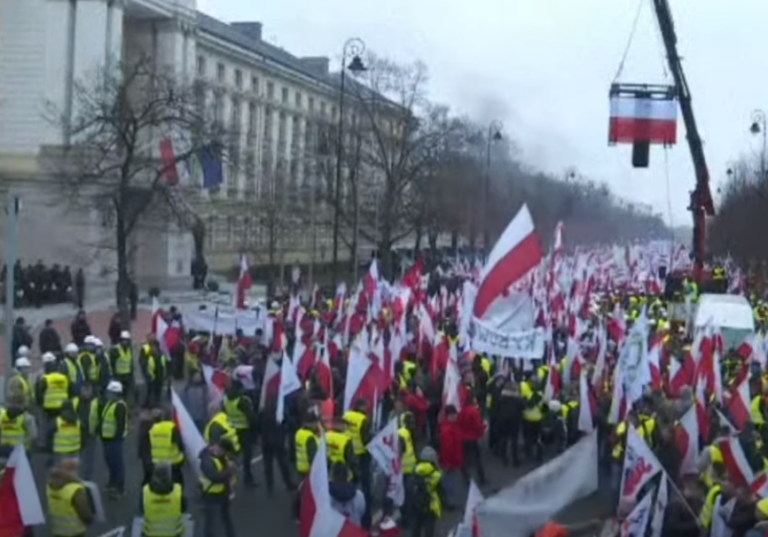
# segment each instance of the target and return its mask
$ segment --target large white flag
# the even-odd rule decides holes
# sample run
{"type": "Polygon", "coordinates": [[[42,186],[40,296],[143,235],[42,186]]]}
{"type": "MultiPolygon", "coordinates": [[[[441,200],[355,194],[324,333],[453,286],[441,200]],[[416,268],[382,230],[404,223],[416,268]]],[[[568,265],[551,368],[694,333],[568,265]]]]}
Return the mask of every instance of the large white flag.
{"type": "Polygon", "coordinates": [[[485,500],[477,509],[479,532],[482,537],[528,537],[543,526],[557,513],[575,501],[597,491],[598,483],[597,438],[594,430],[558,457],[528,473],[508,488],[485,500]]]}
{"type": "Polygon", "coordinates": [[[280,382],[276,408],[276,418],[278,423],[283,423],[284,417],[285,397],[301,388],[301,383],[299,379],[294,365],[285,352],[283,352],[280,374],[280,382]]]}
{"type": "Polygon", "coordinates": [[[394,418],[373,438],[367,446],[368,451],[379,466],[386,474],[389,478],[387,492],[387,496],[398,506],[402,506],[405,498],[402,469],[399,445],[399,440],[397,418],[394,418]]]}

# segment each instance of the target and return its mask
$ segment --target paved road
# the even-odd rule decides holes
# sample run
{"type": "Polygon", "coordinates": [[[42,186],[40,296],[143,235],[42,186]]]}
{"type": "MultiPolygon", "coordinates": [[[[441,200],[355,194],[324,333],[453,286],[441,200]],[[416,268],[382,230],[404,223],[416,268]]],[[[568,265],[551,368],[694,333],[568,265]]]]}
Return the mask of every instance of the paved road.
{"type": "MultiPolygon", "coordinates": [[[[263,464],[257,450],[253,462],[254,474],[261,485],[257,489],[240,490],[233,504],[234,520],[239,537],[257,535],[298,537],[297,527],[291,516],[291,506],[292,496],[284,488],[277,472],[275,494],[269,497],[263,484],[263,464]]],[[[130,526],[138,507],[138,496],[142,475],[141,467],[136,454],[136,433],[129,435],[126,446],[127,486],[125,499],[115,501],[104,498],[108,521],[90,528],[89,537],[99,536],[114,528],[124,525],[130,526]]],[[[516,469],[505,467],[494,458],[487,457],[486,471],[492,482],[490,486],[484,488],[483,493],[487,496],[512,482],[531,467],[516,469]]],[[[603,503],[598,497],[592,497],[573,505],[562,514],[561,519],[568,522],[580,521],[597,516],[603,503]]],[[[439,526],[438,536],[444,536],[455,526],[462,514],[466,492],[464,490],[459,510],[445,516],[439,526]]],[[[33,455],[33,464],[39,491],[45,491],[45,455],[33,455]]],[[[106,470],[100,448],[97,452],[95,481],[103,488],[106,482],[106,470]]],[[[192,496],[190,503],[192,517],[199,521],[198,508],[192,496]]],[[[186,484],[195,482],[191,470],[187,469],[185,473],[186,484]]],[[[46,528],[39,528],[34,535],[38,537],[49,537],[46,528]]],[[[202,528],[198,525],[194,535],[202,537],[202,528]]]]}

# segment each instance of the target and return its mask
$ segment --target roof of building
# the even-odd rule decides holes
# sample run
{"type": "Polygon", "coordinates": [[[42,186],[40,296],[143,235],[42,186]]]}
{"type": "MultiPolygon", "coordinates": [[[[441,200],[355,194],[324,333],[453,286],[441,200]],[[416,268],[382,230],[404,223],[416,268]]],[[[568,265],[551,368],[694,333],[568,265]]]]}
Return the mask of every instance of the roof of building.
{"type": "Polygon", "coordinates": [[[198,11],[198,24],[200,29],[230,43],[263,56],[267,59],[315,80],[336,87],[337,81],[331,76],[320,76],[297,57],[278,47],[261,40],[254,39],[231,25],[198,11]]]}

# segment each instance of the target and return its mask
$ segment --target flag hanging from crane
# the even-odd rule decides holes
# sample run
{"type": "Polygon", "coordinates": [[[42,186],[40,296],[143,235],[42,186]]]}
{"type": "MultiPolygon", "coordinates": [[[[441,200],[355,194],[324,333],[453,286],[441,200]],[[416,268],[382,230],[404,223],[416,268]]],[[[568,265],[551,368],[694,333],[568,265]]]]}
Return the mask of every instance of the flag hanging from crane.
{"type": "Polygon", "coordinates": [[[677,140],[677,100],[672,98],[658,98],[630,95],[611,95],[610,106],[609,143],[632,144],[638,142],[669,145],[675,144],[677,140]]]}

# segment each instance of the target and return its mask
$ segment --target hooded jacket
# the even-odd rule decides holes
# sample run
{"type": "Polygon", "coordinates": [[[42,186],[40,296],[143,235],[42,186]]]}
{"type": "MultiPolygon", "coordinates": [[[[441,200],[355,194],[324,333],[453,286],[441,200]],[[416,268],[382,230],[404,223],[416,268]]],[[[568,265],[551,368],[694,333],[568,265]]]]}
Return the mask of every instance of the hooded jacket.
{"type": "MultiPolygon", "coordinates": [[[[93,523],[95,519],[95,509],[89,493],[86,489],[82,489],[75,494],[73,498],[73,506],[80,519],[85,525],[89,525],[93,523]]],[[[82,482],[78,476],[60,468],[54,468],[49,472],[48,481],[48,485],[55,490],[59,490],[69,484],[82,482]]]]}
{"type": "Polygon", "coordinates": [[[332,481],[329,486],[332,507],[338,512],[348,518],[354,523],[360,525],[364,514],[366,510],[365,496],[359,491],[354,483],[347,481],[332,481]]]}

